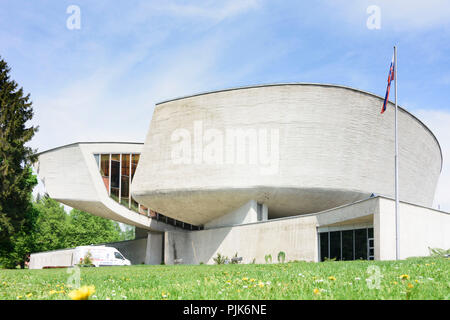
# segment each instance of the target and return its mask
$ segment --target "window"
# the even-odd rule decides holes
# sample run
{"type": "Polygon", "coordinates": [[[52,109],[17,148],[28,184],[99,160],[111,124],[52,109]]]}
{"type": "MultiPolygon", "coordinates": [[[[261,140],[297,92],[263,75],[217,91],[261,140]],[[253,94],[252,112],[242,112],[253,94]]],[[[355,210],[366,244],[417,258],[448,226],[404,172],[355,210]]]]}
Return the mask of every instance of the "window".
{"type": "Polygon", "coordinates": [[[372,260],[374,257],[374,249],[373,228],[363,228],[361,229],[348,230],[325,232],[320,232],[319,235],[320,260],[323,261],[327,258],[339,260],[355,260],[362,259],[366,260],[368,259],[372,260]]]}
{"type": "Polygon", "coordinates": [[[130,155],[128,154],[122,154],[121,169],[121,204],[127,207],[129,207],[130,195],[129,191],[130,179],[130,155]]]}
{"type": "Polygon", "coordinates": [[[101,165],[100,170],[102,177],[103,181],[108,192],[109,194],[109,175],[110,169],[109,171],[110,165],[110,155],[108,154],[102,154],[101,157],[101,165]]]}
{"type": "Polygon", "coordinates": [[[117,202],[118,200],[119,202],[119,198],[120,178],[120,155],[118,154],[112,154],[111,157],[111,196],[113,196],[117,202]]]}
{"type": "Polygon", "coordinates": [[[323,232],[321,233],[320,234],[320,261],[324,261],[326,259],[324,258],[329,258],[328,250],[329,246],[329,240],[328,242],[329,233],[327,232],[323,232]]]}
{"type": "Polygon", "coordinates": [[[367,258],[367,229],[357,229],[359,230],[355,230],[355,258],[356,260],[361,259],[366,260],[367,258]]]}
{"type": "Polygon", "coordinates": [[[344,230],[346,231],[342,231],[342,260],[352,260],[354,259],[353,250],[353,230],[344,230]]]}
{"type": "MultiPolygon", "coordinates": [[[[101,174],[106,190],[111,198],[122,205],[136,212],[179,227],[190,230],[195,229],[199,230],[200,228],[177,220],[168,218],[157,212],[153,211],[137,202],[131,197],[130,190],[130,185],[134,176],[140,157],[140,154],[119,154],[94,154],[94,158],[101,174]]],[[[260,211],[262,220],[262,205],[258,204],[258,216],[260,211]]]]}
{"type": "Polygon", "coordinates": [[[116,259],[119,259],[124,260],[124,257],[118,252],[114,252],[114,255],[116,259]]]}
{"type": "Polygon", "coordinates": [[[341,259],[341,233],[340,231],[336,231],[334,232],[330,232],[330,259],[342,260],[341,259]]]}

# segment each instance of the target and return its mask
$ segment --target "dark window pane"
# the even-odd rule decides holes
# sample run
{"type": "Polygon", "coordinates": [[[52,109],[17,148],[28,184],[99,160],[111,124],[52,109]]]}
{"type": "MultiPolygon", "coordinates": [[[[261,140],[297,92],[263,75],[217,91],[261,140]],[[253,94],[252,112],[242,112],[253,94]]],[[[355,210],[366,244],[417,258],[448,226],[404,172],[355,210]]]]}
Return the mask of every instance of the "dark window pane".
{"type": "Polygon", "coordinates": [[[129,206],[129,178],[125,176],[122,176],[121,179],[121,203],[127,207],[129,206]]]}
{"type": "Polygon", "coordinates": [[[100,173],[101,173],[104,184],[108,192],[109,192],[109,158],[110,158],[109,154],[105,154],[101,155],[101,161],[100,166],[101,164],[100,173]]]}
{"type": "Polygon", "coordinates": [[[120,162],[118,161],[111,161],[111,188],[119,188],[120,174],[120,162]]]}
{"type": "Polygon", "coordinates": [[[373,235],[374,231],[373,228],[368,228],[368,238],[373,238],[374,237],[374,233],[373,235]]]}
{"type": "Polygon", "coordinates": [[[101,175],[105,177],[109,177],[109,156],[108,154],[104,154],[102,155],[101,156],[101,175]]]}
{"type": "Polygon", "coordinates": [[[121,175],[123,176],[127,176],[128,178],[130,171],[130,155],[128,154],[123,154],[122,157],[122,168],[121,175]]]}
{"type": "Polygon", "coordinates": [[[111,198],[112,198],[117,202],[119,202],[119,188],[111,188],[111,198]]]}
{"type": "Polygon", "coordinates": [[[321,256],[320,257],[320,261],[324,261],[327,256],[328,259],[328,232],[322,232],[324,233],[320,233],[320,252],[321,256]]]}
{"type": "Polygon", "coordinates": [[[341,260],[341,233],[340,231],[336,231],[334,232],[330,232],[330,257],[331,259],[336,258],[336,260],[341,260]]]}
{"type": "Polygon", "coordinates": [[[345,260],[353,260],[353,230],[345,230],[347,231],[342,231],[342,259],[345,260]]]}
{"type": "Polygon", "coordinates": [[[131,205],[131,209],[137,212],[139,212],[138,206],[139,206],[137,202],[132,198],[131,205]]]}
{"type": "Polygon", "coordinates": [[[367,229],[359,229],[355,230],[355,259],[362,259],[367,260],[367,229]]]}

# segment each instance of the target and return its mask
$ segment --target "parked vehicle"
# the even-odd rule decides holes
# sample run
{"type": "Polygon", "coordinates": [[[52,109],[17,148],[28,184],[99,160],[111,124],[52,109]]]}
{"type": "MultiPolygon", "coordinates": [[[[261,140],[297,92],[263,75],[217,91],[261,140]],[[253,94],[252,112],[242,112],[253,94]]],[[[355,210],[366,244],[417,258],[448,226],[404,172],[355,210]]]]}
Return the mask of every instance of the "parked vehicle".
{"type": "Polygon", "coordinates": [[[123,256],[116,248],[102,245],[100,246],[81,246],[74,248],[35,253],[31,254],[29,266],[30,269],[55,268],[65,268],[85,263],[85,259],[89,252],[90,260],[89,265],[97,267],[102,266],[112,266],[131,265],[130,261],[123,256]]]}
{"type": "Polygon", "coordinates": [[[86,256],[90,254],[90,258],[92,265],[96,267],[105,266],[112,266],[131,265],[130,261],[123,256],[116,248],[104,246],[82,246],[76,247],[73,253],[73,265],[83,263],[86,256]]]}

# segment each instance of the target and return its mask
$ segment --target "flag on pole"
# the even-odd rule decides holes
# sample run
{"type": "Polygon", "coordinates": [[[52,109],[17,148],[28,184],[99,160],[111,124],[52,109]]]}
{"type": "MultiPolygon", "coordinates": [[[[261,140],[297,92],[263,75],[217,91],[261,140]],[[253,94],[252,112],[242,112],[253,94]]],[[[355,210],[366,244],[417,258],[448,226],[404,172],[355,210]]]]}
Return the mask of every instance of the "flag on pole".
{"type": "Polygon", "coordinates": [[[393,56],[392,61],[390,67],[388,79],[388,83],[386,91],[386,93],[381,113],[382,114],[384,113],[387,107],[387,104],[389,100],[389,95],[390,91],[391,81],[394,80],[395,68],[395,56],[393,56]]]}

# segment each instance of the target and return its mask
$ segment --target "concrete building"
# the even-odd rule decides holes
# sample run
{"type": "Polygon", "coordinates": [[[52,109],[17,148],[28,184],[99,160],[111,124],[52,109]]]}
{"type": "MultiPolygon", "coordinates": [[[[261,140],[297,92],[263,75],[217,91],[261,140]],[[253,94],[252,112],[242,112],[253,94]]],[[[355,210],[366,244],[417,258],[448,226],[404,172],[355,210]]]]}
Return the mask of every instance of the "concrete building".
{"type": "MultiPolygon", "coordinates": [[[[323,261],[326,257],[341,260],[366,259],[395,259],[394,176],[394,119],[392,103],[385,114],[380,114],[383,98],[357,89],[334,85],[312,84],[280,84],[248,87],[210,92],[163,102],[156,105],[145,143],[77,143],[40,153],[37,165],[38,173],[51,197],[67,205],[104,217],[136,226],[141,239],[135,250],[146,251],[135,256],[144,257],[134,263],[201,263],[211,263],[218,253],[231,257],[236,253],[246,262],[263,262],[266,255],[277,256],[278,252],[284,251],[288,260],[323,261]],[[142,237],[147,239],[146,246],[142,246],[142,237]]],[[[443,160],[439,143],[431,131],[418,119],[403,108],[399,108],[400,258],[428,255],[428,248],[450,248],[450,214],[431,208],[443,160]]]]}

